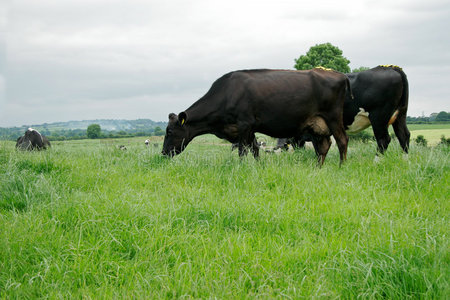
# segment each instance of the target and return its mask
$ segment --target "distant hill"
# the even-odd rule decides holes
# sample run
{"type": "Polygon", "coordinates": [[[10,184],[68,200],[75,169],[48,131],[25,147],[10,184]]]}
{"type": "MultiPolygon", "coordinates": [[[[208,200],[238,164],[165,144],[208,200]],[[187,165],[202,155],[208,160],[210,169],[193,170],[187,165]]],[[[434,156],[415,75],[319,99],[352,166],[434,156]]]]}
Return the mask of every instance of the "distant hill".
{"type": "Polygon", "coordinates": [[[0,128],[0,139],[6,139],[13,140],[22,135],[30,126],[47,136],[60,136],[73,137],[85,135],[87,127],[91,124],[99,124],[103,133],[106,134],[123,133],[134,135],[151,135],[157,127],[158,127],[164,130],[168,123],[164,122],[156,122],[149,119],[126,120],[122,119],[99,119],[95,120],[91,120],[73,121],[25,125],[18,127],[0,128]]]}
{"type": "MultiPolygon", "coordinates": [[[[39,128],[46,128],[50,130],[53,129],[86,129],[91,124],[99,124],[103,130],[112,131],[143,130],[147,130],[154,127],[158,126],[162,128],[165,128],[167,124],[166,122],[156,122],[149,119],[126,120],[122,119],[98,119],[94,120],[70,121],[66,122],[46,123],[38,125],[31,125],[31,127],[35,128],[39,131],[39,128]]],[[[27,127],[28,129],[29,126],[23,126],[23,128],[27,127]]]]}

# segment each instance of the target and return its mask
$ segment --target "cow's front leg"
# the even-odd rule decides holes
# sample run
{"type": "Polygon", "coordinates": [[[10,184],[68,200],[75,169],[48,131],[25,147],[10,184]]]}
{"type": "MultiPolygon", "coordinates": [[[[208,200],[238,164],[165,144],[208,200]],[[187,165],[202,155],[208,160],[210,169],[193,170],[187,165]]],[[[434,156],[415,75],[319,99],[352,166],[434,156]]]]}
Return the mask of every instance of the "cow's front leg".
{"type": "Polygon", "coordinates": [[[258,159],[259,157],[259,148],[256,137],[255,136],[253,132],[250,137],[251,140],[252,138],[251,146],[252,152],[255,159],[258,159]]]}
{"type": "Polygon", "coordinates": [[[246,134],[242,134],[242,135],[239,141],[239,155],[242,157],[248,153],[248,148],[251,151],[255,158],[259,158],[259,147],[258,147],[255,135],[251,132],[247,132],[246,134]]]}
{"type": "Polygon", "coordinates": [[[247,155],[248,151],[248,146],[246,145],[241,141],[240,140],[238,149],[239,155],[241,158],[246,155],[247,155]]]}

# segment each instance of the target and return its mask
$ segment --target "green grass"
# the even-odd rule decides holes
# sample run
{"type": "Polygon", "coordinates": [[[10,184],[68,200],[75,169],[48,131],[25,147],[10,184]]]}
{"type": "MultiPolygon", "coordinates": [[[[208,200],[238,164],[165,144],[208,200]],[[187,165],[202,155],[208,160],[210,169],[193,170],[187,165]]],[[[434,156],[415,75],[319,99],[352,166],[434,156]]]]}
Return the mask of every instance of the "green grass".
{"type": "Polygon", "coordinates": [[[415,139],[418,135],[422,135],[427,140],[429,145],[437,145],[440,141],[441,137],[444,136],[448,138],[450,137],[450,124],[409,124],[408,127],[411,132],[411,139],[415,139]]]}
{"type": "Polygon", "coordinates": [[[430,145],[436,145],[441,142],[440,141],[442,136],[445,136],[446,138],[450,137],[450,129],[445,130],[441,129],[437,129],[439,130],[416,130],[411,132],[411,139],[415,139],[416,138],[420,135],[424,136],[424,138],[428,141],[430,145]]]}
{"type": "Polygon", "coordinates": [[[445,299],[449,292],[449,148],[424,148],[412,145],[409,156],[405,158],[396,142],[392,144],[380,163],[374,163],[375,144],[350,143],[348,161],[340,168],[338,151],[334,145],[321,169],[317,167],[314,153],[311,149],[278,155],[263,153],[259,162],[249,156],[241,160],[228,144],[209,136],[197,138],[181,155],[171,160],[159,156],[161,148],[145,147],[140,139],[70,141],[55,143],[50,151],[26,153],[14,151],[14,142],[0,142],[0,298],[214,298],[377,298],[400,299],[410,298],[445,299]],[[116,149],[119,144],[127,145],[127,152],[116,149]]]}

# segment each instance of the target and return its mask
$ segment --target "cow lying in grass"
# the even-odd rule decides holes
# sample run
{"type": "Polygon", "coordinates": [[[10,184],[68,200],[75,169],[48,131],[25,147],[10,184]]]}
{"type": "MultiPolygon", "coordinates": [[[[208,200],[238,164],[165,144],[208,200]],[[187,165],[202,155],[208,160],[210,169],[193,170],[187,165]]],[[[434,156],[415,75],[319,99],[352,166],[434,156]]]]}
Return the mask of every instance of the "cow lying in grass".
{"type": "Polygon", "coordinates": [[[20,150],[40,150],[50,148],[50,145],[51,146],[49,141],[46,137],[42,135],[36,130],[32,128],[28,128],[24,135],[18,138],[16,144],[16,148],[20,150]]]}

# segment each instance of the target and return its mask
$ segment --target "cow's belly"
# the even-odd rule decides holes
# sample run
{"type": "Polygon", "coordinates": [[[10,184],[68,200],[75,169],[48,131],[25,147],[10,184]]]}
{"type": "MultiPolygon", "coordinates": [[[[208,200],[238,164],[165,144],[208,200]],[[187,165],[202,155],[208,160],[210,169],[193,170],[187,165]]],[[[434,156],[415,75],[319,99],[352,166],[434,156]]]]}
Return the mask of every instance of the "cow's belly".
{"type": "Polygon", "coordinates": [[[360,108],[360,110],[356,115],[352,124],[348,126],[347,130],[345,131],[348,133],[356,133],[361,131],[367,128],[371,125],[371,123],[369,119],[369,112],[367,112],[362,108],[360,108]]]}
{"type": "MultiPolygon", "coordinates": [[[[355,117],[353,122],[348,128],[346,131],[348,133],[357,133],[371,126],[371,123],[369,117],[369,112],[366,112],[363,108],[359,108],[360,110],[356,116],[355,117]]],[[[391,116],[387,125],[391,125],[392,124],[396,121],[399,111],[397,109],[391,116]]]]}
{"type": "Polygon", "coordinates": [[[262,124],[255,130],[258,132],[274,137],[283,138],[287,138],[300,135],[304,133],[308,133],[321,136],[328,136],[331,134],[330,130],[327,125],[325,120],[319,116],[314,116],[306,118],[300,118],[291,120],[287,119],[276,122],[266,124],[262,124]],[[299,123],[298,119],[303,119],[303,121],[299,123]]]}

